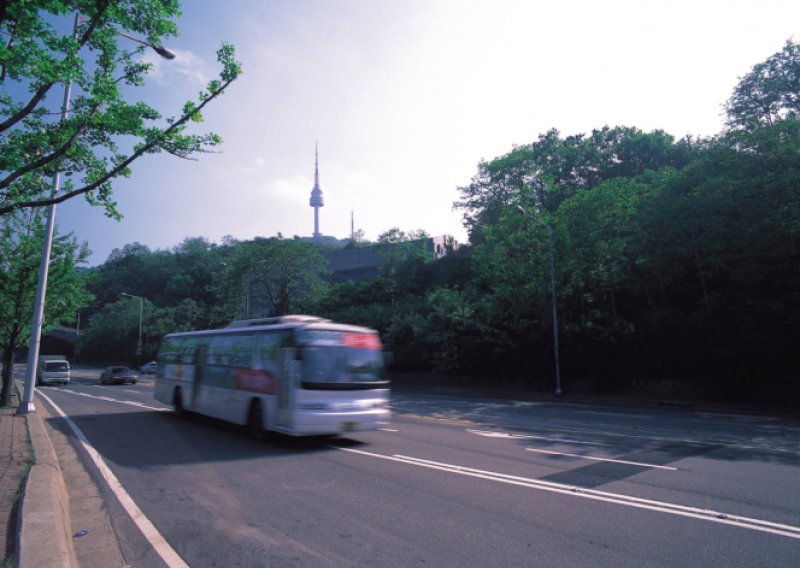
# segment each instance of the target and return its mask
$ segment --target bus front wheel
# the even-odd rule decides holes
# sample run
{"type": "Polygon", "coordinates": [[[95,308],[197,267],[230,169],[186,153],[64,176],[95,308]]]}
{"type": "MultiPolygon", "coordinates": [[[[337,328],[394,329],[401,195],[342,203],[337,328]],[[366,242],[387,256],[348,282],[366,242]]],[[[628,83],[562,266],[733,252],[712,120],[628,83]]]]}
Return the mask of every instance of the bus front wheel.
{"type": "Polygon", "coordinates": [[[174,414],[178,417],[182,418],[186,416],[186,412],[183,407],[182,402],[182,395],[180,389],[176,389],[173,396],[173,408],[174,414]]]}

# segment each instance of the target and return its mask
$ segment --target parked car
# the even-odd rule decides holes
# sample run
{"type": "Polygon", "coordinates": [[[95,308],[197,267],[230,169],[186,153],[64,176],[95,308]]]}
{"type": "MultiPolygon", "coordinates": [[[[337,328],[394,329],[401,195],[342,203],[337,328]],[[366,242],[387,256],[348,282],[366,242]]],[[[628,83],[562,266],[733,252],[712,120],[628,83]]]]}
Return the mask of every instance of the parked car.
{"type": "Polygon", "coordinates": [[[140,367],[140,374],[155,374],[157,370],[157,361],[150,361],[140,367]]]}
{"type": "Polygon", "coordinates": [[[127,382],[134,384],[138,381],[138,377],[133,370],[126,366],[110,366],[101,372],[100,380],[102,384],[115,383],[123,384],[127,382]]]}

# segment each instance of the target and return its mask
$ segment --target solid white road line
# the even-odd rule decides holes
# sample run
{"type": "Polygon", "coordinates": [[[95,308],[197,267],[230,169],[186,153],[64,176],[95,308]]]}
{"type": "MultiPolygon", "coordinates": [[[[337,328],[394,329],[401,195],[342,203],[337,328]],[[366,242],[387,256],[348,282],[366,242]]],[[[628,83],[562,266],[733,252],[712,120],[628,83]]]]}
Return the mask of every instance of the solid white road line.
{"type": "Polygon", "coordinates": [[[467,431],[473,434],[485,437],[493,438],[512,439],[529,439],[542,440],[550,442],[587,445],[603,445],[599,443],[573,439],[553,437],[507,433],[503,432],[478,430],[472,429],[467,429],[467,431]]]}
{"type": "Polygon", "coordinates": [[[75,391],[68,389],[59,389],[58,392],[62,392],[78,396],[99,400],[118,403],[154,411],[170,411],[170,408],[158,407],[153,407],[137,401],[115,399],[111,397],[94,395],[87,393],[75,391]]]}
{"type": "Polygon", "coordinates": [[[662,469],[676,471],[679,469],[675,467],[658,465],[631,461],[589,456],[567,453],[531,448],[526,448],[527,451],[552,455],[566,456],[590,460],[616,463],[640,466],[651,468],[662,469]]]}
{"type": "Polygon", "coordinates": [[[800,526],[787,525],[764,520],[723,513],[711,510],[633,497],[621,494],[617,494],[505,474],[395,454],[390,456],[345,447],[329,446],[342,451],[368,457],[391,461],[482,479],[571,496],[680,516],[714,523],[734,526],[800,540],[800,526]]]}
{"type": "Polygon", "coordinates": [[[631,414],[612,412],[590,411],[583,411],[577,410],[575,414],[582,414],[604,416],[611,416],[628,418],[645,419],[652,419],[652,416],[645,415],[631,414]]]}
{"type": "Polygon", "coordinates": [[[147,540],[169,568],[190,568],[167,542],[148,518],[144,514],[125,490],[119,481],[76,424],[47,396],[40,391],[36,393],[43,397],[60,416],[64,419],[80,441],[84,449],[93,461],[108,485],[123,507],[147,540]]]}

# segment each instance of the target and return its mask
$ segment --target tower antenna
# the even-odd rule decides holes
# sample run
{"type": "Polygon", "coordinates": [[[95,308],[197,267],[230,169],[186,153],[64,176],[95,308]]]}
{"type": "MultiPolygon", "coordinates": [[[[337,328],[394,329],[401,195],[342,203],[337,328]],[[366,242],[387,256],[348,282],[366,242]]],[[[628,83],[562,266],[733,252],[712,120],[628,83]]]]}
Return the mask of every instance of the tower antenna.
{"type": "Polygon", "coordinates": [[[310,206],[314,208],[314,231],[313,235],[314,239],[319,239],[321,235],[319,231],[319,208],[324,206],[324,201],[322,191],[319,184],[318,153],[318,142],[315,140],[315,163],[314,186],[311,193],[310,202],[310,206]]]}

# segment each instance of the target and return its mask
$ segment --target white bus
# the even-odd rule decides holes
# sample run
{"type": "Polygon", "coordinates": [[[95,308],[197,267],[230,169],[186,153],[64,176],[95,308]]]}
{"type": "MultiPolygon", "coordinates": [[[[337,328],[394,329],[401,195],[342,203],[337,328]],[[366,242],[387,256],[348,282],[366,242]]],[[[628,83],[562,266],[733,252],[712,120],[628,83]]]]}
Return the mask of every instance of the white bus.
{"type": "Polygon", "coordinates": [[[266,430],[292,435],[325,435],[377,429],[388,424],[390,415],[388,381],[384,378],[382,344],[376,331],[362,327],[340,324],[316,317],[296,315],[234,322],[224,329],[169,334],[163,338],[158,357],[154,396],[159,401],[171,405],[178,416],[188,411],[247,426],[254,437],[261,438],[266,430]]]}

